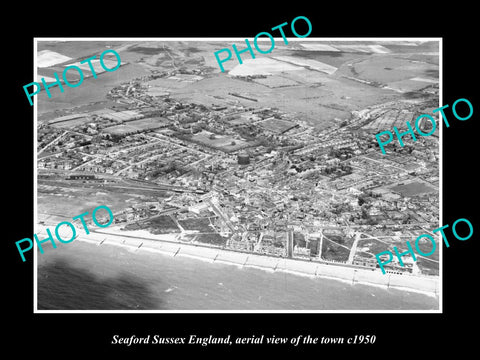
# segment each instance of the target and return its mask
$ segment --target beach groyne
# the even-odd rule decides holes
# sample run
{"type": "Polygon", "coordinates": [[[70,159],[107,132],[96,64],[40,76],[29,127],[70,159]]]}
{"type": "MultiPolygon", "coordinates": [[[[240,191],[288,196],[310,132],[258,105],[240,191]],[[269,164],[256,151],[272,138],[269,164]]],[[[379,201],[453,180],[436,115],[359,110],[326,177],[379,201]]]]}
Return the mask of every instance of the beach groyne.
{"type": "Polygon", "coordinates": [[[172,241],[171,238],[157,239],[138,237],[131,234],[126,235],[118,234],[118,231],[93,232],[87,236],[77,238],[81,241],[85,241],[99,245],[110,245],[126,247],[131,251],[139,252],[144,251],[160,253],[169,256],[179,256],[192,258],[212,263],[220,263],[232,265],[242,268],[254,268],[272,272],[279,271],[312,278],[320,277],[338,280],[351,284],[363,284],[418,292],[434,296],[439,296],[439,277],[389,273],[385,274],[375,270],[347,266],[286,258],[274,257],[266,255],[229,250],[201,245],[188,244],[172,241]]]}

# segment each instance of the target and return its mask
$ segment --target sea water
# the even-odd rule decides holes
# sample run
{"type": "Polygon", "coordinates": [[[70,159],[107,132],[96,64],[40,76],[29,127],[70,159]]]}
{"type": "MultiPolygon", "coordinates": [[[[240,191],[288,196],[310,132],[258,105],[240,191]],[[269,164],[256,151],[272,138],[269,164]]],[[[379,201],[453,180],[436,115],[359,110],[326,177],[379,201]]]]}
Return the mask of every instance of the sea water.
{"type": "Polygon", "coordinates": [[[437,310],[439,305],[438,298],[409,291],[382,288],[363,284],[352,284],[332,279],[305,277],[282,272],[269,272],[252,268],[240,268],[234,265],[207,262],[195,259],[154,253],[140,249],[124,248],[107,244],[99,245],[78,241],[62,245],[55,249],[45,247],[44,254],[37,253],[38,310],[437,310]]]}

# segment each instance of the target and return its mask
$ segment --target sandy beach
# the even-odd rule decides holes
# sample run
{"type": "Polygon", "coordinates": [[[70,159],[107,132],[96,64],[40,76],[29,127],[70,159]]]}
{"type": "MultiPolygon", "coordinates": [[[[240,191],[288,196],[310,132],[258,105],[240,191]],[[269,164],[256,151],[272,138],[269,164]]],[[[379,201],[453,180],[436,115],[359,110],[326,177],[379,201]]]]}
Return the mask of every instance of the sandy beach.
{"type": "Polygon", "coordinates": [[[107,244],[127,247],[141,251],[157,252],[166,255],[192,258],[212,263],[219,263],[236,265],[240,267],[246,267],[259,269],[271,272],[284,272],[302,276],[328,278],[343,281],[351,284],[360,283],[389,288],[403,289],[417,292],[431,296],[439,296],[439,278],[430,276],[420,276],[393,274],[383,274],[379,272],[365,269],[283,258],[279,258],[257,254],[239,252],[204,246],[180,243],[176,241],[176,234],[154,235],[145,230],[135,231],[123,231],[113,228],[108,228],[96,231],[87,236],[79,236],[78,240],[91,242],[97,244],[107,244]]]}
{"type": "Polygon", "coordinates": [[[155,312],[212,312],[223,311],[274,312],[349,311],[402,312],[417,311],[438,312],[439,298],[406,289],[401,290],[394,288],[314,275],[305,273],[302,269],[281,269],[287,263],[279,264],[275,270],[249,257],[240,257],[230,252],[219,252],[217,258],[212,260],[213,253],[205,253],[205,257],[198,256],[198,250],[194,257],[179,245],[156,242],[157,248],[143,244],[140,248],[133,243],[106,240],[100,245],[102,240],[86,237],[82,240],[60,245],[55,249],[47,244],[44,254],[37,253],[37,311],[130,311],[147,310],[155,312]]]}

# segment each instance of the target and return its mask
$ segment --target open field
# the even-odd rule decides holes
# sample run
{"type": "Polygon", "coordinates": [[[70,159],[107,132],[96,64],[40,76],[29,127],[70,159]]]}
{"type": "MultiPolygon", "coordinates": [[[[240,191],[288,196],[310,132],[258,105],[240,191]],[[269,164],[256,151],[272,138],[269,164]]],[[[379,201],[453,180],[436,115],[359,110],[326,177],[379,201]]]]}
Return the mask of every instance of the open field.
{"type": "Polygon", "coordinates": [[[393,247],[395,246],[400,249],[405,246],[405,241],[410,239],[403,237],[399,239],[395,238],[390,238],[387,243],[378,240],[373,238],[362,239],[358,241],[357,249],[361,251],[363,248],[368,250],[370,253],[375,254],[388,250],[393,252],[393,247]]]}
{"type": "Polygon", "coordinates": [[[155,79],[144,83],[148,86],[151,87],[152,91],[155,91],[155,89],[159,89],[162,91],[173,91],[176,89],[180,89],[191,86],[190,85],[190,83],[185,81],[178,81],[177,79],[173,78],[158,78],[160,79],[155,79]]]}
{"type": "Polygon", "coordinates": [[[50,125],[56,128],[67,129],[71,129],[77,126],[82,125],[88,123],[92,121],[91,119],[85,116],[80,116],[82,117],[78,117],[67,120],[51,122],[50,125]]]}
{"type": "Polygon", "coordinates": [[[168,122],[168,120],[160,117],[156,117],[152,118],[148,118],[130,121],[122,124],[116,125],[103,129],[104,132],[111,134],[120,135],[127,134],[132,132],[150,130],[165,126],[168,122]]]}
{"type": "Polygon", "coordinates": [[[227,152],[238,150],[245,147],[249,145],[247,142],[239,139],[234,139],[228,136],[217,135],[206,131],[202,131],[192,136],[192,141],[200,143],[206,146],[211,147],[227,152]]]}
{"type": "MultiPolygon", "coordinates": [[[[79,67],[83,72],[85,77],[86,76],[93,76],[93,74],[88,63],[83,63],[82,65],[79,61],[75,63],[69,64],[65,64],[66,66],[70,66],[70,65],[79,67]]],[[[90,61],[94,70],[95,74],[100,74],[106,71],[101,65],[99,59],[95,59],[90,61]]],[[[113,60],[109,59],[105,56],[103,62],[106,68],[111,69],[115,68],[117,65],[117,59],[113,60]]],[[[125,64],[122,60],[122,66],[125,64]]],[[[119,69],[115,70],[116,71],[119,69]]]]}
{"type": "Polygon", "coordinates": [[[161,117],[154,117],[152,118],[146,118],[137,120],[129,121],[128,124],[129,126],[138,129],[136,130],[141,130],[156,129],[156,128],[164,126],[169,123],[169,120],[161,117]]]}
{"type": "MultiPolygon", "coordinates": [[[[432,243],[429,239],[424,237],[418,241],[419,248],[424,254],[427,254],[431,252],[433,248],[433,244],[432,243]]],[[[439,262],[439,247],[442,245],[438,243],[437,239],[435,239],[435,246],[436,248],[433,254],[429,255],[428,258],[429,259],[439,262]]],[[[414,243],[414,240],[412,239],[411,243],[414,243]]]]}
{"type": "Polygon", "coordinates": [[[433,52],[438,51],[438,43],[435,41],[380,41],[379,43],[386,47],[395,53],[412,53],[433,52]]]}
{"type": "Polygon", "coordinates": [[[43,50],[38,52],[37,57],[37,66],[40,68],[48,67],[65,62],[69,61],[72,59],[70,57],[63,55],[53,51],[47,50],[43,50]]]}
{"type": "Polygon", "coordinates": [[[103,188],[97,189],[84,187],[80,186],[76,188],[60,187],[48,185],[44,185],[40,183],[38,186],[38,212],[42,214],[54,214],[63,216],[67,218],[71,218],[86,211],[90,212],[99,205],[106,205],[115,213],[124,209],[136,203],[142,204],[145,201],[150,201],[150,197],[126,192],[119,192],[108,190],[103,188]]]}
{"type": "Polygon", "coordinates": [[[312,51],[325,51],[329,52],[333,51],[334,52],[340,52],[341,50],[332,46],[326,44],[306,43],[301,43],[303,44],[298,44],[303,48],[312,51]]]}
{"type": "Polygon", "coordinates": [[[284,78],[290,79],[294,81],[299,84],[305,85],[322,84],[327,84],[331,82],[336,82],[335,78],[333,78],[324,73],[319,72],[315,71],[311,71],[306,69],[303,69],[298,71],[287,73],[280,75],[284,78]]]}
{"type": "Polygon", "coordinates": [[[303,67],[318,71],[323,72],[330,75],[334,73],[338,69],[335,67],[315,60],[292,56],[276,56],[275,59],[290,64],[294,64],[303,67]]]}
{"type": "Polygon", "coordinates": [[[293,86],[301,84],[298,82],[283,76],[278,76],[272,75],[274,76],[269,76],[265,78],[259,78],[252,80],[255,82],[259,84],[267,86],[271,88],[283,87],[288,86],[293,86]]]}
{"type": "Polygon", "coordinates": [[[336,48],[344,52],[348,52],[373,53],[381,53],[379,54],[389,53],[391,50],[381,45],[355,44],[349,44],[347,45],[343,44],[339,44],[334,46],[336,48]]]}
{"type": "Polygon", "coordinates": [[[142,229],[148,230],[151,234],[163,234],[178,233],[181,231],[176,224],[170,216],[163,215],[165,216],[157,216],[141,223],[141,225],[137,225],[136,223],[126,226],[124,230],[133,230],[137,228],[142,229]]]}
{"type": "Polygon", "coordinates": [[[205,233],[209,233],[214,232],[211,226],[210,227],[210,222],[208,218],[188,218],[190,219],[182,220],[178,220],[179,224],[186,230],[199,231],[197,232],[205,233]]]}
{"type": "MultiPolygon", "coordinates": [[[[138,58],[140,54],[139,62],[150,68],[162,68],[166,70],[170,70],[185,66],[194,66],[201,67],[205,66],[204,55],[206,51],[205,46],[210,47],[206,42],[202,49],[202,47],[197,47],[194,45],[198,42],[186,42],[176,41],[172,42],[168,41],[149,41],[145,42],[141,41],[134,46],[129,47],[127,51],[138,58]]],[[[212,54],[213,50],[209,53],[212,54]]]]}
{"type": "Polygon", "coordinates": [[[438,191],[438,189],[430,186],[422,182],[415,181],[407,184],[402,185],[398,185],[390,188],[392,191],[397,192],[407,197],[416,195],[428,192],[434,192],[438,191]]]}
{"type": "Polygon", "coordinates": [[[109,134],[114,135],[118,135],[120,136],[129,134],[137,131],[138,129],[134,127],[127,124],[120,124],[118,125],[113,126],[103,129],[102,131],[109,134]]]}
{"type": "Polygon", "coordinates": [[[428,71],[437,70],[438,72],[438,66],[430,64],[417,62],[412,62],[411,60],[399,58],[389,55],[382,56],[373,56],[360,62],[356,62],[353,66],[358,78],[366,80],[379,82],[383,84],[410,79],[416,77],[428,76],[428,71]]]}
{"type": "MultiPolygon", "coordinates": [[[[350,51],[355,42],[311,42],[275,48],[275,56],[281,59],[301,59],[301,65],[279,61],[267,56],[258,56],[254,59],[246,58],[241,66],[235,58],[225,63],[226,73],[221,73],[212,52],[232,45],[224,41],[212,41],[108,42],[84,42],[40,43],[39,50],[50,50],[76,60],[99,53],[108,48],[118,49],[121,60],[130,63],[111,73],[103,73],[98,79],[88,78],[77,88],[64,87],[64,94],[56,87],[51,89],[52,98],[48,99],[45,92],[39,93],[39,113],[73,107],[73,104],[84,104],[106,100],[105,95],[110,88],[130,79],[149,74],[151,70],[171,70],[186,63],[189,57],[195,56],[195,61],[202,59],[202,65],[188,65],[189,69],[210,66],[213,73],[200,80],[196,76],[182,75],[180,81],[176,77],[152,80],[148,84],[152,95],[169,95],[180,101],[195,102],[206,106],[232,104],[254,105],[251,101],[226,95],[231,92],[247,95],[257,99],[256,107],[275,107],[282,111],[296,114],[299,118],[320,129],[328,126],[333,120],[350,118],[350,111],[364,108],[371,105],[392,100],[398,96],[398,89],[392,84],[395,90],[383,89],[342,78],[342,74],[352,75],[345,62],[353,62],[355,71],[361,71],[359,77],[387,84],[397,81],[409,80],[408,84],[413,90],[427,83],[407,79],[416,78],[434,79],[438,67],[431,64],[414,64],[407,58],[420,51],[427,53],[437,51],[436,44],[407,43],[402,47],[411,49],[403,52],[398,59],[399,50],[391,48],[390,43],[380,44],[393,52],[389,54],[361,52],[358,47],[356,52],[333,51],[339,45],[349,46],[350,51]],[[272,73],[270,77],[249,82],[231,78],[227,74],[230,69],[232,74],[272,73]],[[310,64],[321,65],[325,70],[339,68],[333,75],[304,68],[310,64]],[[393,64],[378,68],[384,60],[393,64]],[[418,65],[426,71],[412,71],[418,65]],[[332,109],[329,104],[336,104],[338,109],[332,109]],[[405,68],[410,63],[413,69],[405,68]],[[392,70],[382,69],[389,66],[392,70]]],[[[373,43],[365,42],[364,51],[373,51],[373,43]]],[[[406,84],[400,84],[405,90],[406,84]]]]}
{"type": "Polygon", "coordinates": [[[434,276],[438,276],[439,274],[438,264],[430,261],[428,259],[424,258],[417,258],[417,265],[421,270],[423,274],[428,275],[434,276]]]}
{"type": "Polygon", "coordinates": [[[86,78],[81,85],[75,88],[71,88],[63,85],[64,90],[63,94],[57,86],[50,88],[51,98],[48,97],[45,91],[41,91],[37,96],[38,102],[38,111],[39,115],[45,112],[51,112],[57,110],[69,109],[95,102],[107,100],[106,96],[110,89],[124,82],[134,78],[148,74],[147,70],[142,66],[135,64],[129,64],[118,69],[114,72],[105,72],[96,79],[92,77],[86,78]]]}
{"type": "MultiPolygon", "coordinates": [[[[74,61],[74,59],[56,52],[48,50],[43,50],[38,52],[37,56],[38,76],[39,81],[42,77],[47,83],[55,82],[56,81],[54,73],[57,73],[60,78],[61,78],[66,67],[71,66],[75,66],[81,69],[83,77],[84,79],[94,76],[89,64],[90,63],[81,63],[81,61],[74,61]]],[[[71,69],[64,75],[70,83],[75,84],[80,81],[81,76],[77,69],[71,69]]],[[[111,53],[107,53],[103,59],[103,64],[109,69],[113,69],[117,64],[117,58],[111,53]]],[[[97,58],[90,61],[96,76],[108,71],[101,66],[99,57],[99,53],[97,58]]],[[[121,66],[127,65],[125,61],[121,59],[121,66]]],[[[81,57],[80,59],[87,58],[85,57],[81,57]]]]}
{"type": "Polygon", "coordinates": [[[289,121],[278,119],[269,119],[271,120],[266,120],[259,123],[260,126],[264,128],[273,132],[278,133],[285,131],[291,128],[296,125],[296,124],[289,121]]]}
{"type": "Polygon", "coordinates": [[[356,61],[369,58],[372,54],[364,53],[332,52],[317,51],[311,50],[297,49],[295,50],[291,50],[285,53],[288,55],[297,57],[301,57],[305,59],[310,59],[318,61],[330,65],[334,67],[339,68],[344,64],[349,62],[356,61]]]}
{"type": "Polygon", "coordinates": [[[438,50],[435,54],[435,52],[431,53],[423,53],[417,54],[419,53],[407,54],[402,54],[402,58],[408,59],[414,61],[418,61],[434,65],[439,65],[439,55],[438,50]]]}
{"type": "Polygon", "coordinates": [[[218,246],[225,246],[227,241],[227,238],[223,237],[220,235],[216,233],[211,233],[213,234],[202,234],[196,235],[198,236],[194,238],[194,241],[206,244],[210,244],[218,246]]]}
{"type": "Polygon", "coordinates": [[[349,255],[351,247],[353,243],[353,238],[350,238],[343,235],[339,235],[327,234],[324,238],[322,249],[322,257],[323,259],[340,261],[344,261],[348,260],[349,255]]]}
{"type": "Polygon", "coordinates": [[[229,71],[229,75],[234,76],[259,75],[272,75],[277,73],[288,72],[292,71],[301,70],[299,66],[285,62],[280,61],[275,59],[266,57],[250,59],[245,59],[242,64],[237,64],[233,69],[229,71]]]}
{"type": "MultiPolygon", "coordinates": [[[[105,88],[117,80],[127,80],[133,76],[148,74],[153,68],[170,70],[187,63],[192,56],[196,62],[202,60],[202,66],[210,66],[215,75],[221,72],[212,52],[232,45],[230,41],[195,41],[181,42],[157,41],[141,42],[130,41],[108,42],[101,41],[75,42],[46,42],[40,41],[38,47],[39,51],[48,50],[73,59],[81,59],[91,55],[99,54],[110,47],[118,50],[124,63],[128,61],[129,65],[96,79],[88,78],[79,88],[66,88],[63,94],[56,88],[52,89],[52,98],[48,99],[43,91],[39,96],[40,114],[48,106],[58,108],[69,105],[66,101],[67,97],[76,102],[83,98],[88,101],[104,99],[105,88]],[[164,56],[162,62],[149,57],[164,56]]],[[[381,42],[380,45],[393,53],[389,55],[379,52],[380,47],[371,47],[379,44],[351,42],[320,41],[318,42],[308,42],[275,48],[275,56],[280,57],[284,56],[315,61],[335,68],[341,67],[345,62],[376,58],[383,59],[400,55],[399,61],[417,60],[418,56],[422,57],[439,58],[434,55],[421,55],[438,52],[438,45],[434,42],[423,43],[417,42],[381,42]],[[343,47],[345,51],[335,51],[343,47]],[[370,53],[377,51],[377,55],[370,53]]],[[[277,79],[259,80],[269,86],[286,86],[304,80],[304,84],[319,83],[328,83],[329,77],[319,78],[315,77],[319,72],[305,70],[303,66],[283,63],[266,56],[258,56],[254,59],[244,58],[244,65],[239,65],[237,60],[233,59],[224,63],[227,72],[234,69],[233,73],[262,73],[269,72],[273,74],[284,73],[289,75],[283,77],[285,83],[276,84],[277,79]],[[295,77],[296,72],[304,72],[306,76],[295,77]],[[268,83],[272,80],[273,84],[268,83]]],[[[170,89],[173,94],[194,91],[189,81],[179,81],[175,79],[158,79],[150,85],[159,89],[151,92],[163,94],[170,89]]],[[[392,78],[392,74],[382,74],[381,83],[403,80],[401,78],[392,78]]],[[[373,80],[371,74],[361,69],[364,77],[373,80]]],[[[402,78],[426,77],[424,73],[402,78]]],[[[221,86],[217,90],[228,90],[228,84],[226,89],[221,86]]],[[[53,73],[43,74],[52,78],[53,73]]],[[[225,72],[219,75],[224,80],[225,72]]],[[[362,91],[370,92],[366,86],[362,91]]],[[[68,75],[75,76],[73,71],[68,75]]],[[[382,94],[389,94],[386,90],[382,94]]],[[[190,64],[194,67],[201,66],[190,64]]],[[[374,73],[380,69],[374,69],[374,73]]]]}
{"type": "Polygon", "coordinates": [[[113,49],[117,51],[122,47],[128,44],[134,44],[134,41],[97,41],[93,40],[83,41],[55,41],[48,40],[44,41],[38,41],[37,48],[39,52],[46,50],[57,52],[65,56],[75,59],[79,58],[84,59],[97,54],[97,57],[104,51],[108,49],[113,49]]]}
{"type": "MultiPolygon", "coordinates": [[[[121,67],[113,72],[104,72],[96,79],[92,76],[89,71],[85,71],[85,77],[83,83],[74,89],[63,85],[64,90],[63,94],[57,85],[50,89],[52,97],[48,98],[46,92],[42,91],[37,95],[38,103],[38,112],[39,116],[44,113],[72,108],[88,104],[106,100],[105,96],[112,87],[119,85],[123,82],[150,73],[145,67],[135,63],[141,55],[123,51],[131,44],[135,42],[115,41],[67,41],[63,42],[53,41],[39,41],[37,46],[39,52],[46,50],[57,53],[75,60],[79,61],[94,55],[98,56],[104,51],[108,49],[114,49],[119,53],[122,63],[128,63],[128,65],[121,67]]],[[[59,65],[47,62],[50,66],[39,69],[39,77],[46,77],[54,78],[53,72],[57,72],[61,78],[64,67],[59,65]]],[[[75,84],[79,79],[77,71],[72,70],[68,72],[68,80],[75,84]]],[[[106,63],[110,61],[110,55],[105,57],[106,63]]],[[[112,64],[116,63],[114,57],[112,64]]]]}
{"type": "Polygon", "coordinates": [[[392,100],[398,97],[398,93],[391,90],[370,86],[340,77],[330,77],[324,73],[302,69],[281,75],[300,82],[311,74],[312,80],[325,83],[325,86],[317,87],[310,86],[311,82],[307,81],[302,85],[298,85],[294,87],[283,87],[272,89],[254,82],[248,82],[222,75],[207,77],[184,88],[172,92],[171,96],[182,101],[199,103],[206,106],[217,105],[225,105],[227,99],[234,103],[240,103],[247,107],[252,106],[252,101],[225,95],[231,92],[246,94],[258,100],[255,107],[273,107],[289,113],[294,113],[301,119],[318,128],[325,128],[336,118],[344,119],[350,117],[350,111],[359,110],[371,105],[392,100]],[[332,109],[328,104],[336,104],[337,109],[332,109]],[[312,98],[319,99],[312,102],[312,98]]]}
{"type": "Polygon", "coordinates": [[[431,81],[420,81],[411,79],[407,79],[405,80],[397,81],[386,84],[389,88],[403,93],[408,92],[419,90],[431,85],[431,81]]]}
{"type": "Polygon", "coordinates": [[[127,110],[123,111],[114,112],[116,111],[103,112],[98,114],[102,118],[119,122],[130,121],[128,120],[138,119],[144,117],[140,113],[134,110],[127,110]]]}

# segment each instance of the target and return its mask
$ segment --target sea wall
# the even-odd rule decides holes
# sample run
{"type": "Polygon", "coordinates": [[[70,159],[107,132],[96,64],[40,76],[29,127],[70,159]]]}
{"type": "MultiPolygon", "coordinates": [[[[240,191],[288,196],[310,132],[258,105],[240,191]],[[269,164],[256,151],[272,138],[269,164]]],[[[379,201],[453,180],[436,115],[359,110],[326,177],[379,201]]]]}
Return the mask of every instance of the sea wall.
{"type": "Polygon", "coordinates": [[[240,267],[250,267],[272,272],[280,271],[302,276],[331,278],[353,284],[359,283],[419,292],[437,296],[439,292],[439,277],[393,274],[383,274],[378,271],[335,264],[317,263],[317,262],[275,257],[257,254],[227,250],[199,245],[187,244],[164,240],[156,240],[115,234],[108,232],[96,232],[76,239],[100,245],[106,244],[125,247],[136,252],[146,251],[159,253],[170,256],[183,256],[213,263],[221,263],[233,265],[240,267]]]}

